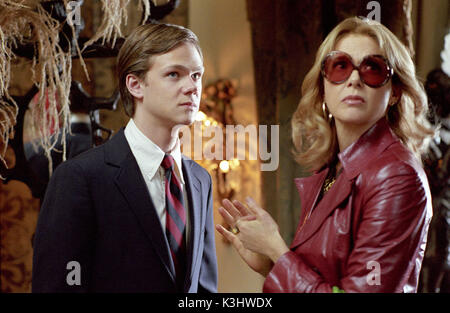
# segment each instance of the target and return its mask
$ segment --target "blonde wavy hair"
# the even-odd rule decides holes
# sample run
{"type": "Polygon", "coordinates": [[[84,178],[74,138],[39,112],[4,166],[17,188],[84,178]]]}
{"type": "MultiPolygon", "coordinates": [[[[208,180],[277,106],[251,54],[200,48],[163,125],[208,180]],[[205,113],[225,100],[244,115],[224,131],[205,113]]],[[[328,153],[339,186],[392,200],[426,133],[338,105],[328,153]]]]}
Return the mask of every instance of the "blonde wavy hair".
{"type": "Polygon", "coordinates": [[[426,118],[428,111],[428,104],[427,97],[422,84],[416,77],[415,66],[407,49],[391,31],[381,24],[371,20],[352,17],[344,20],[331,31],[318,49],[314,63],[310,71],[306,75],[302,85],[302,97],[292,119],[292,135],[295,148],[294,152],[296,161],[310,170],[314,171],[320,169],[334,160],[339,152],[334,121],[329,123],[323,113],[322,106],[324,99],[323,78],[321,74],[321,63],[324,57],[333,50],[339,40],[350,34],[360,34],[369,36],[377,42],[394,70],[394,75],[392,79],[392,84],[401,94],[400,98],[396,104],[389,107],[386,117],[391,128],[403,143],[420,159],[427,146],[429,139],[434,133],[426,118]]]}

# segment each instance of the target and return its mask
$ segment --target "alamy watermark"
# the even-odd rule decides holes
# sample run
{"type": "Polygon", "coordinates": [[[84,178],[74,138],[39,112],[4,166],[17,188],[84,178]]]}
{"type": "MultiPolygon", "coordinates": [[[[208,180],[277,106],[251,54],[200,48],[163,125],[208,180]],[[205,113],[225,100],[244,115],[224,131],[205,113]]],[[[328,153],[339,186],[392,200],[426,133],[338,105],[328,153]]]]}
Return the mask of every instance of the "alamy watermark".
{"type": "Polygon", "coordinates": [[[73,286],[75,285],[80,286],[81,284],[81,266],[79,262],[75,261],[71,261],[67,263],[66,268],[66,269],[71,271],[66,275],[66,282],[69,286],[73,286]]]}
{"type": "Polygon", "coordinates": [[[372,11],[368,13],[367,18],[370,19],[375,20],[380,23],[381,23],[381,6],[379,2],[377,1],[370,1],[369,3],[368,1],[366,8],[367,10],[371,10],[372,11]]]}
{"type": "MultiPolygon", "coordinates": [[[[76,25],[81,25],[81,9],[82,1],[69,1],[66,6],[67,14],[67,21],[71,26],[76,25]]],[[[381,22],[381,4],[377,1],[369,1],[366,6],[366,10],[371,10],[367,15],[368,19],[376,20],[377,22],[381,22]]]]}
{"type": "Polygon", "coordinates": [[[205,126],[200,122],[194,122],[192,129],[186,126],[176,128],[172,131],[179,131],[181,148],[183,153],[195,160],[230,160],[234,159],[241,160],[261,160],[260,167],[261,171],[274,171],[278,168],[279,162],[279,125],[255,125],[253,124],[245,126],[241,125],[226,125],[223,127],[216,125],[205,126]],[[268,140],[270,135],[270,141],[268,140]]]}
{"type": "MultiPolygon", "coordinates": [[[[79,262],[75,261],[71,261],[67,263],[66,268],[69,271],[66,276],[66,283],[70,286],[81,286],[81,266],[79,262]]],[[[366,265],[366,269],[371,270],[369,274],[367,275],[366,280],[367,284],[371,286],[376,285],[378,286],[381,285],[381,270],[380,263],[376,261],[368,261],[366,265]]]]}
{"type": "Polygon", "coordinates": [[[367,284],[371,286],[376,285],[378,286],[381,285],[381,270],[380,263],[376,261],[370,261],[366,263],[366,268],[372,271],[367,275],[366,280],[367,284]]]}
{"type": "Polygon", "coordinates": [[[77,25],[77,26],[81,25],[81,9],[82,1],[71,1],[69,2],[68,2],[66,7],[67,13],[67,21],[69,25],[74,26],[72,25],[77,25]]]}

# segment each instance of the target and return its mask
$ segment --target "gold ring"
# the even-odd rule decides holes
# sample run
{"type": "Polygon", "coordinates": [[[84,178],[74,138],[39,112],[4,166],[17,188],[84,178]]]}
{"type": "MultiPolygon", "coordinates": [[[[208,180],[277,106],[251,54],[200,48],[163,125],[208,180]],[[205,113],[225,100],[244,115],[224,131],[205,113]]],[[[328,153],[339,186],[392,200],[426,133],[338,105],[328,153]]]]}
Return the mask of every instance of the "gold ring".
{"type": "Polygon", "coordinates": [[[234,228],[232,228],[231,232],[236,235],[237,234],[241,231],[239,229],[236,225],[234,228]]]}

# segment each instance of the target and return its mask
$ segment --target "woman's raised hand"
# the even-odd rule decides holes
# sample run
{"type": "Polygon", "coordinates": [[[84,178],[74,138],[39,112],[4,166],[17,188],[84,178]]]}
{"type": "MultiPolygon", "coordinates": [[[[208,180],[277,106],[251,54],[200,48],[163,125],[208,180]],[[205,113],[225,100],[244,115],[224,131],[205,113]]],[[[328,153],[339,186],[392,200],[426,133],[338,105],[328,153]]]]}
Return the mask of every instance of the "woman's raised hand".
{"type": "Polygon", "coordinates": [[[236,200],[232,202],[227,199],[223,200],[223,207],[219,208],[219,212],[232,231],[227,230],[221,225],[216,225],[216,229],[229,241],[231,242],[245,262],[254,270],[265,276],[267,275],[276,260],[283,254],[289,250],[278,231],[278,226],[269,213],[259,207],[253,199],[248,196],[247,201],[248,207],[236,200]]]}
{"type": "MultiPolygon", "coordinates": [[[[270,271],[273,265],[271,261],[268,257],[251,251],[245,248],[238,236],[221,225],[217,223],[216,230],[230,242],[250,268],[259,273],[265,277],[270,271]]],[[[251,220],[255,218],[255,216],[250,210],[237,200],[231,201],[227,199],[222,200],[223,207],[219,207],[219,212],[225,221],[232,230],[237,231],[236,226],[237,220],[245,218],[251,220]]]]}

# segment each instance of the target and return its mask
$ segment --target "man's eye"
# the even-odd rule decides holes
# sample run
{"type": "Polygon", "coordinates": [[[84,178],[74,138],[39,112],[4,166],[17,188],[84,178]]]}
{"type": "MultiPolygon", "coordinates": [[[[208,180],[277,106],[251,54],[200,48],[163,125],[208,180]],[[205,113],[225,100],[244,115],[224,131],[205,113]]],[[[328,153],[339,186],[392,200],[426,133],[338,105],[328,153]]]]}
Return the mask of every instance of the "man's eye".
{"type": "Polygon", "coordinates": [[[177,78],[179,76],[177,72],[171,72],[167,74],[167,76],[173,78],[177,78]]]}
{"type": "Polygon", "coordinates": [[[196,80],[200,79],[202,75],[200,74],[202,73],[194,73],[192,76],[193,79],[196,80]]]}

